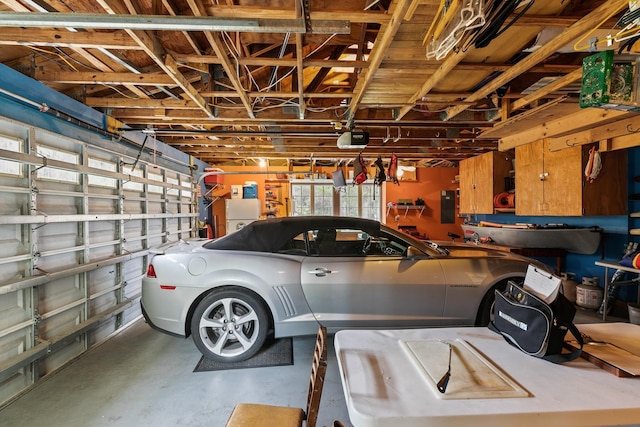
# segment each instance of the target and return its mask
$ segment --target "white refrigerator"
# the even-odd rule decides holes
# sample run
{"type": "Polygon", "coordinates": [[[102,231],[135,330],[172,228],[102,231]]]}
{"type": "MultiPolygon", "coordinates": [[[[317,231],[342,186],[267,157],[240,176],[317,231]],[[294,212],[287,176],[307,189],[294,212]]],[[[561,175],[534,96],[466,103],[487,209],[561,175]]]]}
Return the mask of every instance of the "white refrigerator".
{"type": "Polygon", "coordinates": [[[251,222],[259,218],[261,213],[261,204],[259,199],[227,199],[225,212],[226,218],[226,233],[229,234],[235,232],[251,222]]]}

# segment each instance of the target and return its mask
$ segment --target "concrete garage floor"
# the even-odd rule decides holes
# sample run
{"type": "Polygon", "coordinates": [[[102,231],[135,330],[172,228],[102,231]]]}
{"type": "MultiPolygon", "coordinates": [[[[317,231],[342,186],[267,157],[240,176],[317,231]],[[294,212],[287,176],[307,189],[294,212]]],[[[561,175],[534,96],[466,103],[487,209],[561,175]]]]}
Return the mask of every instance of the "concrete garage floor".
{"type": "MultiPolygon", "coordinates": [[[[154,330],[141,319],[57,373],[0,411],[0,426],[15,427],[47,426],[54,427],[141,426],[167,427],[171,426],[214,427],[224,426],[235,404],[239,402],[251,402],[305,408],[315,336],[294,338],[294,365],[275,367],[242,369],[193,373],[194,369],[201,356],[191,339],[173,337],[154,330]]],[[[317,426],[330,426],[334,419],[349,420],[342,390],[331,335],[328,350],[328,365],[317,426]]]]}
{"type": "MultiPolygon", "coordinates": [[[[97,426],[162,426],[223,427],[236,402],[252,402],[304,408],[315,336],[294,338],[294,365],[287,366],[193,373],[193,369],[201,357],[192,341],[169,336],[153,330],[140,319],[70,365],[56,373],[0,411],[0,426],[92,427],[97,426]]],[[[350,426],[331,337],[328,351],[329,361],[319,413],[318,427],[329,426],[337,419],[350,426]]],[[[594,311],[578,310],[575,323],[595,323],[603,321],[594,311]]],[[[620,318],[608,317],[607,321],[626,321],[620,318]]]]}

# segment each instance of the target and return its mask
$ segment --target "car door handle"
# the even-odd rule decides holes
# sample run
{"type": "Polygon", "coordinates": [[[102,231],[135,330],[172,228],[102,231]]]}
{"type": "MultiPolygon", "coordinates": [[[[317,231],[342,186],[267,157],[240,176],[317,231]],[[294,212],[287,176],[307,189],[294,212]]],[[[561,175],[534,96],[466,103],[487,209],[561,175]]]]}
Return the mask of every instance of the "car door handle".
{"type": "Polygon", "coordinates": [[[321,267],[307,272],[310,274],[314,274],[318,277],[322,277],[332,273],[332,271],[326,268],[322,267],[321,267]]]}

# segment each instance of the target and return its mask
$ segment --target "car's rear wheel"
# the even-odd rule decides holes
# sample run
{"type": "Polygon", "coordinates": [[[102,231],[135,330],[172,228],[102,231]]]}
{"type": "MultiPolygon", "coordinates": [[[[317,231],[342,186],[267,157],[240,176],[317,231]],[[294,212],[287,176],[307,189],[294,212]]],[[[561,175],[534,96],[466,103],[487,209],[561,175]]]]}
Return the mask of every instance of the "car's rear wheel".
{"type": "Polygon", "coordinates": [[[204,298],[195,309],[191,324],[191,332],[196,346],[205,357],[222,362],[233,362],[245,360],[254,355],[263,345],[266,339],[269,327],[268,315],[264,303],[256,296],[250,292],[237,289],[225,289],[212,292],[204,298]]]}
{"type": "Polygon", "coordinates": [[[492,319],[492,312],[493,306],[495,299],[495,291],[497,290],[503,292],[506,288],[508,280],[505,280],[495,285],[486,293],[481,302],[477,315],[476,319],[475,326],[487,326],[492,319]]]}

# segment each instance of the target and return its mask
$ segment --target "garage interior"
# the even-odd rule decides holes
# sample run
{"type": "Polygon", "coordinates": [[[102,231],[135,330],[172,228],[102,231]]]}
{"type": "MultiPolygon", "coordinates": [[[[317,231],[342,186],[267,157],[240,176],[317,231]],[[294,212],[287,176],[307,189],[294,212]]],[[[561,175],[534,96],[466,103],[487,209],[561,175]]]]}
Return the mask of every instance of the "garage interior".
{"type": "MultiPolygon", "coordinates": [[[[140,283],[150,259],[149,247],[200,235],[203,223],[223,215],[222,205],[208,198],[202,175],[213,169],[225,178],[213,200],[230,198],[230,186],[272,178],[324,175],[338,169],[351,172],[359,154],[366,160],[372,181],[377,157],[388,167],[393,155],[412,178],[381,185],[381,221],[395,222],[387,206],[402,198],[425,197],[434,212],[420,219],[414,212],[399,219],[438,239],[447,239],[447,231],[461,232],[462,221],[561,223],[604,228],[603,243],[595,255],[565,255],[563,270],[607,280],[594,260],[620,258],[624,243],[638,240],[640,177],[640,101],[634,5],[616,0],[503,2],[461,1],[473,15],[465,22],[440,0],[138,0],[0,0],[0,193],[3,199],[0,223],[0,425],[223,425],[236,402],[253,401],[303,408],[314,337],[295,338],[293,366],[192,373],[200,354],[189,342],[152,331],[140,316],[140,283]],[[463,170],[481,170],[474,158],[508,159],[519,195],[511,212],[479,209],[476,201],[461,209],[463,170]],[[612,64],[631,70],[629,98],[599,99],[603,82],[584,79],[583,63],[613,50],[612,64]],[[603,155],[603,174],[585,187],[583,173],[592,146],[603,155]],[[440,222],[440,190],[458,192],[453,225],[440,222]],[[565,173],[557,182],[530,164],[540,160],[565,173]],[[268,162],[267,174],[259,166],[260,160],[268,162]],[[546,193],[533,184],[545,181],[546,193]],[[552,184],[564,189],[555,195],[552,184]]],[[[318,425],[349,421],[334,354],[331,350],[318,425]]],[[[619,303],[637,301],[637,287],[624,288],[619,303]]],[[[578,311],[582,322],[602,321],[596,312],[578,311]]],[[[628,321],[623,303],[607,321],[628,321]]],[[[213,223],[215,238],[225,232],[213,223]]]]}

